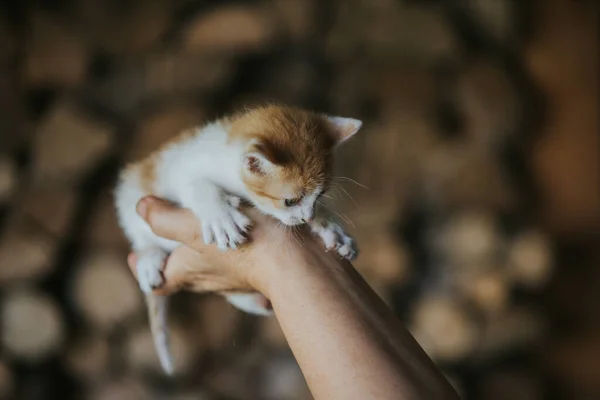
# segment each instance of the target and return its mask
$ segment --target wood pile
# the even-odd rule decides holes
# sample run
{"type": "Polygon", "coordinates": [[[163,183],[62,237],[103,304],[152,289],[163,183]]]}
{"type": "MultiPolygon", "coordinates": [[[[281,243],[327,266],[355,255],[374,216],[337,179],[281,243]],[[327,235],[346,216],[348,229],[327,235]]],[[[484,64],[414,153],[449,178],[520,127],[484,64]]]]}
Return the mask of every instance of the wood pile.
{"type": "Polygon", "coordinates": [[[118,169],[126,162],[143,156],[183,129],[251,103],[278,101],[364,120],[364,130],[340,150],[336,168],[341,188],[333,191],[336,210],[358,239],[362,252],[355,265],[384,300],[398,313],[412,333],[466,399],[543,399],[551,388],[555,399],[599,397],[600,255],[594,244],[600,236],[600,199],[598,143],[598,6],[595,2],[463,0],[436,1],[396,0],[109,1],[26,2],[10,0],[0,8],[0,350],[0,399],[310,399],[307,387],[276,320],[246,316],[216,296],[181,293],[173,297],[171,328],[177,374],[170,379],[162,374],[152,344],[141,294],[126,265],[128,246],[115,218],[111,195],[118,169]]]}

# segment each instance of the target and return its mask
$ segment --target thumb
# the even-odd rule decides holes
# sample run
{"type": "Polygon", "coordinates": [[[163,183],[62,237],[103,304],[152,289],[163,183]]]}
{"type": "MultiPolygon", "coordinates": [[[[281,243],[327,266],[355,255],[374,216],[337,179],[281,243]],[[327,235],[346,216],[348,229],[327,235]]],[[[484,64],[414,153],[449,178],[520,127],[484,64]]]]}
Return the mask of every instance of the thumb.
{"type": "Polygon", "coordinates": [[[154,233],[161,237],[179,242],[194,247],[202,242],[201,228],[195,216],[190,210],[178,207],[164,200],[152,196],[148,196],[139,201],[136,208],[137,212],[148,224],[154,233]]]}

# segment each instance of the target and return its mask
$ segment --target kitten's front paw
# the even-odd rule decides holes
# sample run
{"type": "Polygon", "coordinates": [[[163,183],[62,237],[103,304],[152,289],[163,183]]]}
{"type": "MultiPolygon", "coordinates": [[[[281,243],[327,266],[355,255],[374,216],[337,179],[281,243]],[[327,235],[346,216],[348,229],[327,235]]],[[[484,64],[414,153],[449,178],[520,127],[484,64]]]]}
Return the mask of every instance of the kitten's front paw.
{"type": "Polygon", "coordinates": [[[238,245],[246,241],[245,233],[246,233],[251,224],[251,220],[237,209],[236,204],[239,206],[239,200],[232,196],[226,200],[228,202],[217,209],[204,213],[200,217],[205,245],[206,244],[216,243],[220,249],[225,250],[229,248],[236,249],[238,245]]]}
{"type": "Polygon", "coordinates": [[[337,222],[317,218],[310,223],[311,230],[316,235],[320,237],[328,251],[335,250],[339,256],[348,260],[354,260],[358,255],[358,248],[354,239],[349,235],[345,231],[337,222]]]}

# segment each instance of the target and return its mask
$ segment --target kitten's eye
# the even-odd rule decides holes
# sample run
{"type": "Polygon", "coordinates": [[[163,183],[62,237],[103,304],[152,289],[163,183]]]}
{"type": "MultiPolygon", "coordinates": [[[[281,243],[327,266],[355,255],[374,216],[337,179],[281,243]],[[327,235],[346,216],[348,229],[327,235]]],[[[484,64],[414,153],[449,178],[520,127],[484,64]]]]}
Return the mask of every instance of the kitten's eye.
{"type": "Polygon", "coordinates": [[[284,203],[286,207],[290,207],[294,206],[298,204],[300,200],[300,198],[294,198],[292,199],[285,199],[284,203]]]}

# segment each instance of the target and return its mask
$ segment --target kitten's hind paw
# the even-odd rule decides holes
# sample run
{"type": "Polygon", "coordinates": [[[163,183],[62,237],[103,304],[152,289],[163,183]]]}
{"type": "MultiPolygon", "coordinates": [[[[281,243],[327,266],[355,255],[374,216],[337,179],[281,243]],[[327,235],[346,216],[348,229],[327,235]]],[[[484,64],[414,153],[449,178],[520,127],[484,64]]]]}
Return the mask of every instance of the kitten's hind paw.
{"type": "Polygon", "coordinates": [[[139,285],[141,289],[144,293],[149,293],[156,289],[161,287],[164,283],[164,278],[162,272],[162,268],[167,254],[159,250],[151,250],[149,251],[140,252],[136,268],[139,285]]]}
{"type": "Polygon", "coordinates": [[[355,240],[336,222],[322,219],[315,219],[310,224],[311,229],[314,234],[320,237],[328,251],[334,250],[341,257],[351,261],[355,259],[358,255],[358,247],[355,240]]]}
{"type": "MultiPolygon", "coordinates": [[[[236,249],[238,245],[243,243],[247,240],[245,234],[248,230],[251,224],[251,220],[234,206],[236,203],[235,198],[228,199],[227,203],[218,209],[213,210],[200,217],[202,227],[204,242],[207,244],[216,243],[221,250],[232,249],[236,249]]],[[[239,198],[237,203],[239,206],[239,198]]]]}

